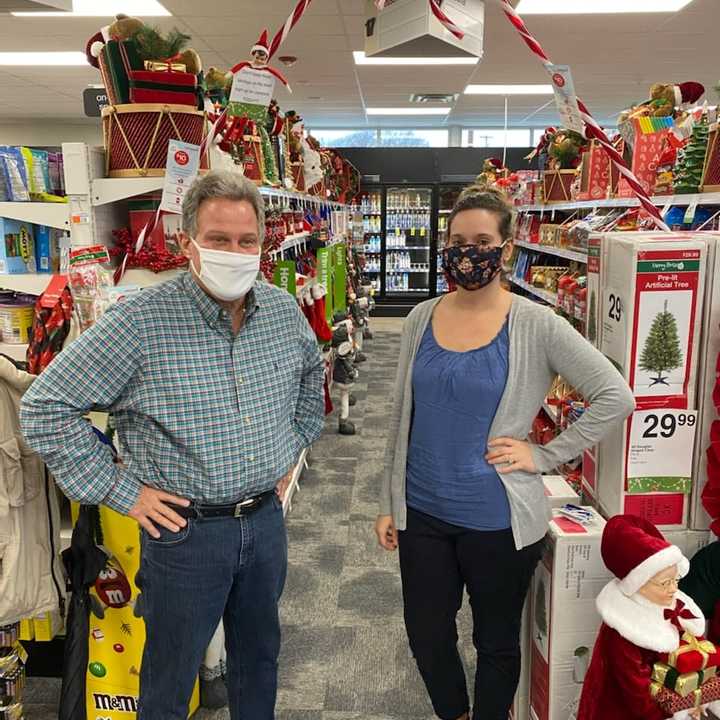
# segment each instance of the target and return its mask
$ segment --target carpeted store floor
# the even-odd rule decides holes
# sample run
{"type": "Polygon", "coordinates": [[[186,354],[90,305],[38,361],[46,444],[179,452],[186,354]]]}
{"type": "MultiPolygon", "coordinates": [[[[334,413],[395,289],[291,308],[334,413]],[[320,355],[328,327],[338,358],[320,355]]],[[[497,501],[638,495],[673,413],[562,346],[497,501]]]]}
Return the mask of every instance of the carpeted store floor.
{"type": "MultiPolygon", "coordinates": [[[[375,339],[365,346],[369,361],[361,366],[361,376],[354,389],[359,402],[350,414],[359,431],[355,437],[338,436],[336,414],[329,418],[325,435],[313,448],[310,468],[303,476],[288,519],[289,549],[289,571],[282,607],[284,635],[279,682],[278,720],[424,720],[434,717],[408,646],[402,621],[402,601],[397,556],[378,549],[373,530],[399,345],[399,321],[374,319],[375,339]]],[[[58,682],[29,680],[25,720],[55,720],[59,686],[58,682]]],[[[463,653],[470,667],[472,658],[468,618],[465,612],[462,623],[463,653]]],[[[226,710],[212,713],[200,710],[196,720],[223,720],[230,717],[226,710]]]]}

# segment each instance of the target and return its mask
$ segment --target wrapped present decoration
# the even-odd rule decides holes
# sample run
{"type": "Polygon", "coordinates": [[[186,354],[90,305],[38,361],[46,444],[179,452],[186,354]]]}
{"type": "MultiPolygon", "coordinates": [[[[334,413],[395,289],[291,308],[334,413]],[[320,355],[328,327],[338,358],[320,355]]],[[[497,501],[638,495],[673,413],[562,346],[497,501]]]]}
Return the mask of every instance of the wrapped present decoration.
{"type": "Polygon", "coordinates": [[[187,67],[184,63],[180,63],[165,61],[146,60],[144,63],[146,71],[166,71],[179,72],[183,73],[187,72],[187,67]]]}
{"type": "Polygon", "coordinates": [[[681,674],[673,667],[664,663],[656,663],[653,667],[652,680],[661,683],[664,687],[677,693],[682,697],[685,697],[698,689],[705,683],[715,676],[717,668],[713,667],[707,668],[699,671],[681,674]]]}
{"type": "Polygon", "coordinates": [[[661,657],[662,661],[675,668],[682,674],[702,670],[720,665],[720,654],[714,644],[701,637],[696,637],[686,632],[682,635],[680,647],[673,652],[661,657]]]}
{"type": "Polygon", "coordinates": [[[197,76],[184,72],[140,70],[132,70],[129,72],[130,100],[134,103],[162,103],[195,106],[197,102],[197,76]]]}
{"type": "Polygon", "coordinates": [[[650,693],[660,707],[669,717],[677,712],[694,708],[720,700],[720,678],[713,677],[701,686],[684,697],[656,682],[650,684],[650,693]]]}

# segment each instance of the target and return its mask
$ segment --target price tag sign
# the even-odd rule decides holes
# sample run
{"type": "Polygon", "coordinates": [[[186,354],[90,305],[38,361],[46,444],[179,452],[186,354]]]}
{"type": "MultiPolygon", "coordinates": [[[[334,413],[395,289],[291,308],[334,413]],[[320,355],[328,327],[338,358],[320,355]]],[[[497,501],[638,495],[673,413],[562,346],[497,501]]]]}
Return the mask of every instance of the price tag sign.
{"type": "Polygon", "coordinates": [[[584,136],[584,124],[579,109],[573,80],[569,65],[548,65],[546,69],[550,75],[555,96],[556,105],[562,121],[561,126],[575,131],[584,136]]]}
{"type": "Polygon", "coordinates": [[[182,205],[185,195],[198,174],[200,158],[200,146],[176,140],[171,140],[168,144],[168,150],[165,179],[161,201],[160,209],[167,212],[179,214],[182,210],[182,205]]]}
{"type": "Polygon", "coordinates": [[[421,237],[425,237],[426,233],[426,229],[427,228],[423,227],[420,229],[420,233],[421,237]]]}
{"type": "Polygon", "coordinates": [[[622,370],[625,366],[626,356],[626,325],[627,321],[626,310],[626,301],[621,291],[608,286],[603,297],[602,316],[602,338],[601,351],[622,370]]]}
{"type": "Polygon", "coordinates": [[[662,492],[689,492],[691,485],[693,452],[697,421],[697,411],[658,409],[656,410],[638,411],[633,414],[631,421],[630,442],[628,454],[628,492],[635,493],[662,492]]]}
{"type": "Polygon", "coordinates": [[[698,200],[694,200],[688,207],[684,216],[683,222],[687,225],[692,224],[695,218],[698,206],[698,200]]]}

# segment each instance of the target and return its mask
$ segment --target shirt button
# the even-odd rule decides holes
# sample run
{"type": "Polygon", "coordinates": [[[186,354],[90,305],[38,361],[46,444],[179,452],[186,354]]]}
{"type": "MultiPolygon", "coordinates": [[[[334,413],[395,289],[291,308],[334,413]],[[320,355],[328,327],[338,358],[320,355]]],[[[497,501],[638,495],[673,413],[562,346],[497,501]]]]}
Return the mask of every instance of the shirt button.
{"type": "Polygon", "coordinates": [[[254,456],[250,456],[249,459],[250,462],[254,462],[255,461],[255,457],[254,456]]]}
{"type": "Polygon", "coordinates": [[[251,424],[251,419],[250,417],[246,417],[245,420],[246,424],[249,425],[251,424]]]}

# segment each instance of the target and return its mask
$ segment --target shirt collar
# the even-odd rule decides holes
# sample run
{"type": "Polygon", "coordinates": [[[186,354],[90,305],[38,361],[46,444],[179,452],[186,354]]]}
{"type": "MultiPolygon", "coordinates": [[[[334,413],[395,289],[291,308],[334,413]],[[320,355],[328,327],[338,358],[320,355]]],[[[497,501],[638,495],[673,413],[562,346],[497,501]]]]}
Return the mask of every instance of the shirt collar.
{"type": "MultiPolygon", "coordinates": [[[[203,318],[208,325],[215,329],[222,324],[230,322],[226,312],[219,304],[202,289],[189,270],[181,276],[184,289],[197,306],[203,318]]],[[[253,287],[245,297],[245,318],[248,319],[259,309],[258,294],[253,287]]]]}

